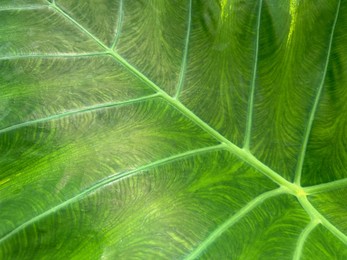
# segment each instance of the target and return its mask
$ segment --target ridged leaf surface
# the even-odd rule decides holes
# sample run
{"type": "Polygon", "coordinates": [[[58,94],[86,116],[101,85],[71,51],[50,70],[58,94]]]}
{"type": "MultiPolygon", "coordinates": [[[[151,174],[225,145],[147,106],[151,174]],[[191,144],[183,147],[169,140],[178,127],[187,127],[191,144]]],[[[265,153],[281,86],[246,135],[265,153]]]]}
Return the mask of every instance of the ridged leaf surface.
{"type": "Polygon", "coordinates": [[[238,0],[85,0],[43,0],[17,1],[1,0],[0,5],[0,259],[327,259],[347,259],[347,2],[343,0],[256,0],[252,1],[238,0]]]}

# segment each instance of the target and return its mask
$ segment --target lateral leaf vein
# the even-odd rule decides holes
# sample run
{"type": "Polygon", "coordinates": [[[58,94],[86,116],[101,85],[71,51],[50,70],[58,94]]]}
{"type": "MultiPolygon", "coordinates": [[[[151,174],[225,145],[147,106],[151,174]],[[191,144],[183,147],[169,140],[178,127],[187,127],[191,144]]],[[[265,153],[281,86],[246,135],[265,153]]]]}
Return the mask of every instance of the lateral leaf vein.
{"type": "Polygon", "coordinates": [[[322,78],[315,97],[313,106],[309,115],[308,123],[305,130],[304,134],[304,138],[303,141],[298,160],[295,176],[294,182],[299,185],[300,185],[303,166],[308,143],[316,113],[319,102],[325,81],[326,76],[330,59],[332,46],[334,35],[335,29],[337,22],[340,9],[341,0],[339,0],[331,32],[330,37],[326,60],[323,73],[322,78]]]}

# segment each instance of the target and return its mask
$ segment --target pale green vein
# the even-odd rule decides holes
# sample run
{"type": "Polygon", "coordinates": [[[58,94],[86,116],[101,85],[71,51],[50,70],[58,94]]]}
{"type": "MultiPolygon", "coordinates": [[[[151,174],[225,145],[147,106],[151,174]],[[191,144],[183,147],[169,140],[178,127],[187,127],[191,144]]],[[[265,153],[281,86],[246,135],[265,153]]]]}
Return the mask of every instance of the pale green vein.
{"type": "Polygon", "coordinates": [[[47,5],[29,5],[27,6],[19,6],[15,7],[15,6],[10,7],[12,6],[1,8],[0,7],[0,12],[5,11],[18,11],[35,10],[44,9],[48,7],[47,5]]]}
{"type": "Polygon", "coordinates": [[[311,220],[310,222],[302,232],[300,235],[296,245],[296,248],[294,253],[293,260],[299,260],[301,259],[302,251],[304,244],[307,239],[309,235],[313,230],[319,223],[319,221],[315,220],[311,220]]]}
{"type": "Polygon", "coordinates": [[[314,207],[308,200],[306,196],[302,196],[304,197],[298,197],[298,199],[302,206],[310,216],[312,220],[316,220],[320,223],[334,235],[338,238],[345,244],[347,245],[347,236],[342,232],[338,229],[330,222],[320,213],[314,207]]]}
{"type": "Polygon", "coordinates": [[[185,258],[186,260],[198,258],[208,247],[210,245],[232,226],[240,220],[252,210],[261,204],[266,200],[270,198],[278,195],[285,192],[285,190],[281,188],[277,189],[263,193],[251,201],[244,207],[214,230],[205,240],[201,242],[197,248],[196,248],[185,258]]]}
{"type": "Polygon", "coordinates": [[[4,56],[0,57],[0,60],[9,60],[18,59],[43,58],[41,59],[50,58],[67,58],[90,57],[107,55],[109,53],[105,52],[93,52],[91,53],[58,53],[38,54],[30,54],[20,55],[8,56],[4,56]]]}
{"type": "Polygon", "coordinates": [[[321,184],[316,185],[312,186],[305,187],[303,188],[306,194],[311,195],[309,194],[314,194],[329,191],[343,188],[347,189],[347,178],[345,179],[339,180],[321,184]]]}
{"type": "Polygon", "coordinates": [[[138,78],[158,93],[169,103],[182,114],[196,124],[205,131],[207,132],[217,140],[227,145],[228,150],[240,158],[245,162],[251,166],[259,170],[266,176],[272,180],[280,185],[284,186],[294,194],[297,194],[301,192],[300,187],[289,182],[277,173],[264,164],[252,155],[248,150],[242,149],[237,146],[231,142],[217,131],[210,126],[180,102],[176,99],[168,94],[159,87],[134,67],[126,61],[126,60],[113,50],[109,48],[96,37],[76,21],[57,6],[53,4],[53,8],[60,13],[78,27],[82,31],[84,32],[92,38],[110,54],[115,60],[121,64],[126,68],[138,78]]]}
{"type": "Polygon", "coordinates": [[[301,178],[304,161],[308,143],[313,124],[315,117],[315,116],[321,95],[325,80],[327,72],[330,59],[331,52],[333,40],[335,29],[337,22],[340,8],[341,0],[338,3],[336,12],[330,36],[329,45],[324,69],[321,81],[317,91],[313,106],[310,113],[307,126],[305,130],[303,142],[299,156],[296,170],[295,175],[295,183],[299,185],[301,181],[301,178]]]}
{"type": "Polygon", "coordinates": [[[136,169],[119,173],[115,173],[107,178],[101,180],[90,187],[84,190],[80,193],[75,196],[52,208],[31,219],[17,227],[0,239],[0,244],[4,242],[11,237],[23,230],[29,226],[50,215],[84,198],[88,195],[95,191],[122,179],[128,178],[135,175],[147,170],[163,165],[188,158],[194,156],[214,151],[223,150],[226,146],[222,144],[206,147],[185,152],[161,159],[139,167],[136,169]]]}
{"type": "Polygon", "coordinates": [[[93,111],[112,107],[128,105],[132,104],[149,100],[160,96],[160,94],[156,93],[155,94],[149,95],[143,97],[117,102],[111,102],[99,104],[97,104],[83,108],[79,109],[71,110],[58,114],[51,115],[47,117],[32,120],[21,123],[14,125],[1,129],[0,130],[0,134],[31,125],[35,124],[49,121],[53,120],[74,115],[77,115],[93,111]]]}
{"type": "Polygon", "coordinates": [[[186,37],[185,41],[183,57],[181,67],[179,78],[178,82],[177,89],[175,96],[176,99],[178,99],[182,90],[184,83],[185,76],[187,67],[187,62],[189,46],[190,36],[191,32],[192,16],[192,0],[190,0],[189,5],[188,17],[188,21],[186,37]]]}
{"type": "Polygon", "coordinates": [[[257,22],[256,37],[255,49],[254,58],[254,62],[252,80],[250,88],[250,94],[248,103],[247,116],[246,128],[245,132],[244,145],[243,144],[244,149],[249,150],[251,136],[253,115],[255,89],[257,72],[258,64],[259,51],[260,29],[261,18],[262,6],[262,0],[260,0],[259,3],[257,22]]]}
{"type": "Polygon", "coordinates": [[[110,48],[113,49],[115,48],[119,40],[121,33],[123,21],[124,14],[123,5],[124,4],[123,1],[125,0],[120,0],[119,7],[118,18],[117,23],[116,34],[114,38],[114,40],[110,48]]]}

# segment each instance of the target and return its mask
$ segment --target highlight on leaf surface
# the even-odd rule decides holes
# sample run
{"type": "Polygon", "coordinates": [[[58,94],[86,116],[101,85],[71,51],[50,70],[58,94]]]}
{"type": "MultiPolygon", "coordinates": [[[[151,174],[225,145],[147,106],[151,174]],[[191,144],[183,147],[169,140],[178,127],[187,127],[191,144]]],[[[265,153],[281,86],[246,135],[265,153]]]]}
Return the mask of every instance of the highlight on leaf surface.
{"type": "Polygon", "coordinates": [[[264,0],[181,0],[102,0],[98,1],[44,0],[17,1],[1,0],[0,5],[0,259],[285,259],[347,259],[347,217],[345,197],[347,192],[347,2],[340,0],[296,0],[286,1],[264,0]]]}

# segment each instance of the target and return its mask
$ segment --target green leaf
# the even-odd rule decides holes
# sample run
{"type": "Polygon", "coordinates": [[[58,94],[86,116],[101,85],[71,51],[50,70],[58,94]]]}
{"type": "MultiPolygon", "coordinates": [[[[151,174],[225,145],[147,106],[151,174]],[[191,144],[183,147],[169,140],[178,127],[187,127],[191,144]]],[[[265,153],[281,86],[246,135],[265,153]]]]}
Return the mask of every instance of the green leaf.
{"type": "Polygon", "coordinates": [[[340,0],[260,0],[256,1],[234,0],[102,0],[96,1],[46,0],[1,0],[0,8],[0,259],[317,259],[347,259],[347,253],[347,94],[347,2],[340,0]]]}

